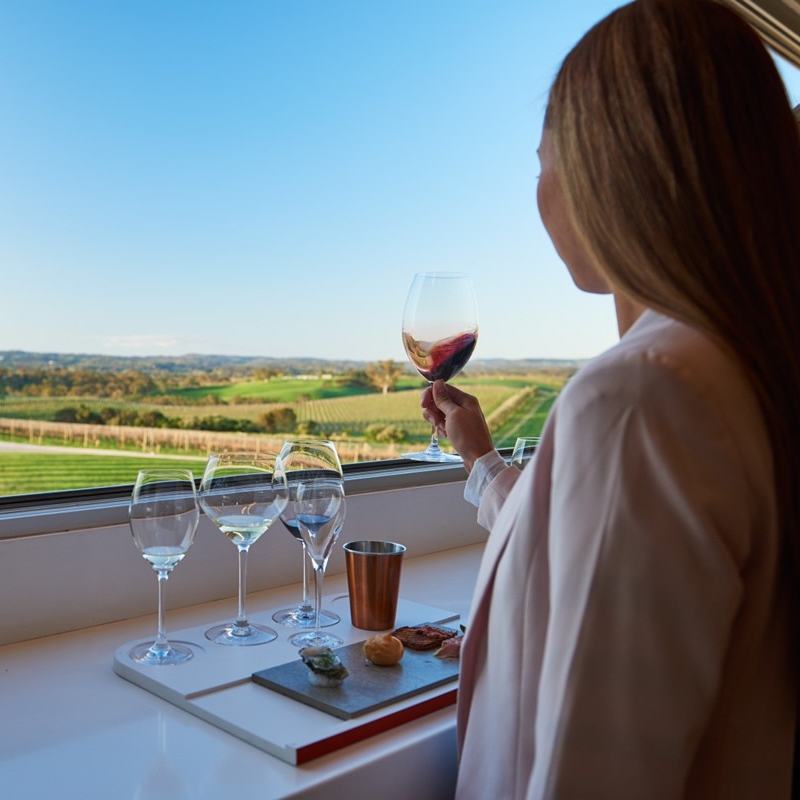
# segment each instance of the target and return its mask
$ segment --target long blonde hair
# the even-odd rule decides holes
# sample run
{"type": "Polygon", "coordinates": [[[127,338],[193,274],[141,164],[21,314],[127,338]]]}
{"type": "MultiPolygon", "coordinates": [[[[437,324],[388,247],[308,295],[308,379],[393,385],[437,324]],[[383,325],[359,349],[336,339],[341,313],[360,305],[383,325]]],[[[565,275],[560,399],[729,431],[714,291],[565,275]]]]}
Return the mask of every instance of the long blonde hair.
{"type": "Polygon", "coordinates": [[[800,135],[786,91],[769,53],[753,29],[729,8],[710,0],[638,0],[615,11],[591,29],[566,58],[551,89],[547,118],[568,207],[579,235],[612,286],[652,308],[708,332],[737,356],[757,393],[771,441],[781,525],[791,546],[796,571],[800,569],[800,359],[800,135]]]}

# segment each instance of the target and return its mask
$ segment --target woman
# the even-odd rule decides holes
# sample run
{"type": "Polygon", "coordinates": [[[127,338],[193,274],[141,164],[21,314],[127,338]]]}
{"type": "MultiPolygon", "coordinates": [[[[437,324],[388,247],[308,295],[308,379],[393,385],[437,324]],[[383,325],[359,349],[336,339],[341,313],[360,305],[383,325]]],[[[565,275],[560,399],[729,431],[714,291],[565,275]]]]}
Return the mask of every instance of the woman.
{"type": "Polygon", "coordinates": [[[547,420],[536,456],[520,475],[496,453],[476,399],[439,381],[423,395],[424,414],[459,450],[469,473],[466,496],[479,504],[478,519],[490,530],[463,649],[459,695],[459,798],[704,798],[788,798],[790,790],[797,679],[793,653],[800,461],[800,138],[782,82],[758,35],[732,11],[708,0],[640,0],[615,11],[588,33],[567,57],[552,87],[540,149],[539,210],[554,244],[580,290],[615,294],[621,342],[582,368],[564,389],[547,420]]]}

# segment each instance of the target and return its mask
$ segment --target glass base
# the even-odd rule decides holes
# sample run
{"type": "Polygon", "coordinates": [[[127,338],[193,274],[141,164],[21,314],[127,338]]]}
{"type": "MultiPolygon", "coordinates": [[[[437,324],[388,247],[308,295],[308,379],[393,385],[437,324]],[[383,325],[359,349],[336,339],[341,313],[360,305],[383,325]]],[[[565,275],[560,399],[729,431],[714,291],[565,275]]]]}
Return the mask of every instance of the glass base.
{"type": "Polygon", "coordinates": [[[236,621],[215,626],[206,631],[205,635],[207,639],[218,644],[238,646],[248,646],[264,644],[277,639],[277,633],[271,628],[250,623],[243,625],[234,622],[236,621]]]}
{"type": "Polygon", "coordinates": [[[194,657],[192,649],[187,645],[177,643],[173,644],[169,643],[165,648],[157,648],[154,642],[146,642],[131,649],[128,656],[137,663],[151,665],[173,665],[185,663],[194,657]]]}
{"type": "MultiPolygon", "coordinates": [[[[300,606],[277,610],[271,617],[274,621],[285,626],[303,628],[311,628],[315,627],[315,614],[313,610],[305,610],[300,606]]],[[[320,623],[320,627],[329,627],[338,624],[341,620],[340,616],[331,611],[322,609],[320,623]]]]}
{"type": "Polygon", "coordinates": [[[327,647],[332,648],[340,646],[344,643],[343,639],[330,633],[324,633],[317,631],[310,631],[295,634],[289,638],[289,642],[293,645],[299,648],[306,647],[327,647]]]}
{"type": "Polygon", "coordinates": [[[461,456],[457,454],[453,454],[442,452],[441,450],[435,451],[425,451],[401,454],[402,458],[413,460],[431,462],[462,462],[461,456]]]}

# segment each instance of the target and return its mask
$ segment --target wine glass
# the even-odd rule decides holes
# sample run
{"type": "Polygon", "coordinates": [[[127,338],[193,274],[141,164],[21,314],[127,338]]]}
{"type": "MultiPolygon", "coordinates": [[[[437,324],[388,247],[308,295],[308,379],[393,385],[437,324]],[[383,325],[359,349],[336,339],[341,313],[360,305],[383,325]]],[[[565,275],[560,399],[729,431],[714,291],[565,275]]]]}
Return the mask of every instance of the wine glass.
{"type": "Polygon", "coordinates": [[[272,628],[249,623],[245,611],[247,556],[249,549],[276,520],[289,501],[285,475],[280,458],[264,453],[215,452],[209,455],[200,487],[200,505],[212,522],[237,546],[239,555],[238,612],[235,621],[214,626],[205,633],[206,637],[216,643],[228,645],[256,645],[270,642],[278,636],[272,628]]]}
{"type": "Polygon", "coordinates": [[[136,546],[158,575],[158,624],[156,640],[135,646],[129,653],[132,660],[138,663],[153,665],[175,665],[189,660],[194,656],[191,648],[183,644],[171,644],[166,637],[163,622],[163,586],[176,564],[180,562],[193,542],[199,519],[198,500],[192,471],[177,469],[147,469],[139,471],[133,490],[129,507],[129,523],[136,546]]]}
{"type": "Polygon", "coordinates": [[[533,457],[539,442],[539,437],[517,437],[509,464],[516,466],[518,469],[522,470],[528,461],[533,457]]]}
{"type": "MultiPolygon", "coordinates": [[[[430,272],[415,274],[406,300],[402,325],[402,339],[407,356],[418,373],[431,384],[437,379],[450,380],[463,369],[475,348],[478,334],[477,310],[473,286],[468,274],[453,272],[430,272]]],[[[437,430],[434,426],[428,448],[424,452],[406,453],[402,457],[416,460],[440,462],[461,460],[459,455],[444,453],[439,446],[437,430]]]]}
{"type": "MultiPolygon", "coordinates": [[[[328,479],[341,480],[343,476],[340,460],[334,443],[328,440],[315,438],[305,438],[286,441],[281,449],[280,456],[286,475],[289,494],[289,502],[279,518],[291,535],[299,541],[302,547],[302,598],[299,605],[278,610],[272,615],[274,621],[287,626],[310,628],[316,624],[315,610],[309,598],[309,570],[311,566],[310,560],[306,555],[306,545],[300,533],[300,526],[295,516],[294,505],[298,484],[319,479],[328,479]]],[[[321,609],[319,623],[322,628],[337,624],[340,620],[339,615],[329,610],[321,609]]]]}
{"type": "Polygon", "coordinates": [[[296,633],[288,640],[299,647],[333,647],[343,644],[343,640],[338,636],[323,631],[320,623],[322,604],[322,593],[324,573],[329,557],[342,526],[345,515],[344,484],[342,480],[330,479],[317,479],[298,485],[294,507],[295,515],[300,527],[300,532],[306,547],[306,551],[314,566],[315,582],[315,630],[296,633]]]}

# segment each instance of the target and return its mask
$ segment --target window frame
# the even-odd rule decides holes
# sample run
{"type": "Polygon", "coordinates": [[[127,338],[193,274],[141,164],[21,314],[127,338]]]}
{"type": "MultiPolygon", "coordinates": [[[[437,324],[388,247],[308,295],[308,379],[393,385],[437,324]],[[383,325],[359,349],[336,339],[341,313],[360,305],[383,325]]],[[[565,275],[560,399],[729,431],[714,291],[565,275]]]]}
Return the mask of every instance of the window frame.
{"type": "Polygon", "coordinates": [[[722,0],[743,15],[756,29],[769,47],[796,67],[800,68],[800,4],[795,0],[722,0]]]}
{"type": "MultiPolygon", "coordinates": [[[[50,492],[26,495],[0,496],[0,540],[56,533],[79,529],[99,528],[127,523],[128,505],[133,483],[114,486],[50,492]]],[[[350,495],[399,490],[409,488],[465,481],[464,467],[460,462],[440,463],[413,462],[404,459],[343,464],[346,492],[350,495]]],[[[500,451],[507,459],[511,454],[511,449],[505,448],[500,451]]]]}
{"type": "MultiPolygon", "coordinates": [[[[21,495],[0,496],[0,540],[121,524],[127,522],[127,506],[133,484],[21,495]]],[[[344,465],[347,493],[354,494],[384,491],[454,482],[465,480],[462,464],[429,464],[398,459],[387,461],[364,462],[344,465]]],[[[749,20],[772,50],[796,67],[800,68],[800,2],[796,0],[721,0],[749,20]]],[[[511,449],[502,449],[501,454],[508,458],[511,449]]]]}

